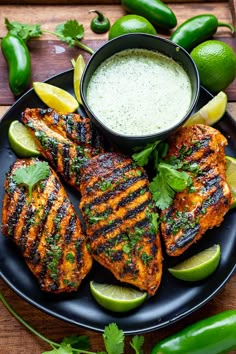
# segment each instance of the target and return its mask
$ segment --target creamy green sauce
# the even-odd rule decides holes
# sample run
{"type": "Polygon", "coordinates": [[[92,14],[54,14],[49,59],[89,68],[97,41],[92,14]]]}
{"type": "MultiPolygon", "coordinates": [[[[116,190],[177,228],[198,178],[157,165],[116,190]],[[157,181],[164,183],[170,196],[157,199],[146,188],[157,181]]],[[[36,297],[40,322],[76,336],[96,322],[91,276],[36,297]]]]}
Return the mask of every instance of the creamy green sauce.
{"type": "Polygon", "coordinates": [[[157,52],[141,49],[129,49],[120,52],[105,60],[96,70],[89,83],[87,91],[87,100],[90,108],[100,121],[117,133],[130,136],[142,136],[157,133],[177,124],[186,113],[190,105],[192,93],[190,80],[182,66],[172,59],[157,52]]]}

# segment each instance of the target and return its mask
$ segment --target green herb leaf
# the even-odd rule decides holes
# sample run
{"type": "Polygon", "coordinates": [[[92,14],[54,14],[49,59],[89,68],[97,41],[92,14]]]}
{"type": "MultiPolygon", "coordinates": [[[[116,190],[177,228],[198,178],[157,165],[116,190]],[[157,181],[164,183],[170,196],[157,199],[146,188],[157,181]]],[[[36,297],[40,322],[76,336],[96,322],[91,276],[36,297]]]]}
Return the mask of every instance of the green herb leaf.
{"type": "Polygon", "coordinates": [[[73,354],[73,351],[70,345],[69,344],[61,343],[60,347],[58,348],[54,348],[54,349],[50,351],[44,352],[41,354],[73,354]]]}
{"type": "Polygon", "coordinates": [[[132,339],[130,343],[131,347],[134,349],[136,354],[143,354],[144,352],[142,348],[144,343],[144,338],[143,336],[139,336],[135,335],[132,339]]]}
{"type": "Polygon", "coordinates": [[[104,333],[103,335],[105,346],[106,349],[108,354],[122,354],[124,351],[124,335],[123,331],[118,328],[117,324],[113,323],[112,323],[108,325],[110,326],[105,327],[104,333]]]}
{"type": "Polygon", "coordinates": [[[177,192],[183,191],[185,188],[191,184],[192,180],[190,176],[187,172],[183,171],[179,171],[177,170],[172,166],[163,162],[161,163],[160,163],[158,168],[160,172],[161,173],[166,176],[165,177],[167,182],[172,189],[177,192]]]}
{"type": "Polygon", "coordinates": [[[23,185],[27,187],[29,192],[30,200],[32,199],[32,195],[33,187],[40,181],[48,177],[50,173],[50,169],[48,163],[46,162],[37,162],[34,164],[32,164],[26,167],[22,167],[16,170],[13,175],[13,181],[19,185],[23,185]]]}
{"type": "Polygon", "coordinates": [[[19,22],[15,21],[11,22],[6,18],[5,19],[5,24],[9,32],[15,34],[20,37],[26,42],[31,38],[34,38],[39,37],[42,35],[41,26],[40,24],[36,24],[32,25],[28,24],[23,24],[19,22]]]}
{"type": "Polygon", "coordinates": [[[57,26],[54,34],[56,34],[58,38],[65,42],[70,46],[77,46],[91,54],[95,53],[94,52],[93,50],[81,42],[82,37],[83,39],[84,33],[84,26],[81,24],[76,20],[69,20],[64,23],[60,24],[57,26]]]}
{"type": "Polygon", "coordinates": [[[62,342],[64,344],[68,344],[72,346],[74,348],[72,349],[89,350],[90,346],[90,342],[88,336],[82,335],[84,336],[70,335],[72,336],[65,337],[62,342]]]}
{"type": "Polygon", "coordinates": [[[157,232],[159,227],[159,214],[154,212],[152,212],[151,215],[152,229],[153,227],[154,232],[157,232]]]}
{"type": "Polygon", "coordinates": [[[70,46],[74,46],[76,41],[82,39],[84,35],[84,29],[83,25],[79,24],[77,20],[69,20],[64,23],[60,24],[56,27],[56,33],[61,40],[65,42],[70,46]]]}
{"type": "Polygon", "coordinates": [[[151,159],[152,153],[156,148],[160,141],[157,141],[152,144],[147,144],[147,145],[144,149],[139,152],[133,154],[132,157],[135,162],[140,166],[144,166],[148,164],[149,160],[151,159]]]}
{"type": "Polygon", "coordinates": [[[175,193],[175,192],[168,184],[163,174],[159,173],[153,180],[150,184],[150,190],[152,194],[153,199],[156,203],[156,206],[162,210],[170,206],[173,200],[175,193]]]}
{"type": "Polygon", "coordinates": [[[156,203],[156,206],[162,210],[168,207],[172,204],[175,192],[179,192],[184,190],[188,186],[192,185],[192,179],[188,173],[184,171],[178,171],[172,166],[164,162],[161,162],[158,167],[158,173],[157,175],[150,184],[150,189],[153,198],[156,203]]]}

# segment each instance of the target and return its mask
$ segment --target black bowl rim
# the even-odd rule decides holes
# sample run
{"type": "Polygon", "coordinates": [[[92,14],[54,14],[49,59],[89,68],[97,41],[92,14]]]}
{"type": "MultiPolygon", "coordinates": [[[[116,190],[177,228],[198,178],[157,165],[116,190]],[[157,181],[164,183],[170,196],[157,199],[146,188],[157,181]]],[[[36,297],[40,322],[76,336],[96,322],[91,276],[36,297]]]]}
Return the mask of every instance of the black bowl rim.
{"type": "MultiPolygon", "coordinates": [[[[108,41],[98,48],[88,61],[81,77],[80,88],[80,93],[82,101],[84,108],[91,117],[91,118],[97,126],[106,131],[112,136],[123,139],[130,139],[140,141],[144,141],[147,139],[149,140],[161,138],[163,136],[176,130],[183,125],[185,121],[189,118],[195,107],[199,98],[200,90],[200,79],[197,67],[194,61],[191,57],[189,53],[182,47],[176,44],[170,40],[166,38],[161,37],[157,35],[153,35],[139,32],[141,33],[131,33],[122,35],[114,38],[108,41]],[[131,36],[136,37],[151,37],[163,42],[167,43],[175,47],[183,52],[189,60],[193,67],[195,73],[196,79],[196,89],[193,93],[193,100],[186,114],[182,118],[179,122],[169,128],[156,133],[151,134],[147,135],[130,135],[122,134],[118,133],[111,129],[99,119],[89,106],[87,102],[86,96],[84,92],[84,84],[86,75],[89,67],[91,63],[94,59],[105,47],[109,46],[111,42],[119,41],[131,36]]],[[[114,52],[111,56],[115,54],[114,52]]]]}

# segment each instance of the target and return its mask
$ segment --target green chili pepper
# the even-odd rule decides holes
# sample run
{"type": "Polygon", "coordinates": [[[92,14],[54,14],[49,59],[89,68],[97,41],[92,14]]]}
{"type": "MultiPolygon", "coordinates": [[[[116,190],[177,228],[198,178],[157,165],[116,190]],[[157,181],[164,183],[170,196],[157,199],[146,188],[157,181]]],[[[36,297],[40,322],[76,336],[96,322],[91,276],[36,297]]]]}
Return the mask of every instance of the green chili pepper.
{"type": "Polygon", "coordinates": [[[171,29],[177,25],[177,20],[175,15],[171,9],[160,0],[121,0],[121,3],[126,10],[131,13],[145,17],[148,20],[155,26],[165,29],[171,29]]]}
{"type": "Polygon", "coordinates": [[[9,85],[11,90],[15,96],[17,96],[24,92],[30,82],[31,76],[31,63],[29,51],[25,43],[22,38],[21,38],[16,35],[9,32],[6,36],[2,38],[1,45],[2,52],[8,64],[9,72],[9,85]]]}
{"type": "Polygon", "coordinates": [[[110,22],[108,18],[103,15],[100,11],[94,10],[90,10],[89,13],[96,13],[97,15],[91,21],[90,26],[93,32],[98,33],[103,33],[107,32],[110,28],[110,22]]]}
{"type": "Polygon", "coordinates": [[[186,21],[181,24],[172,34],[170,38],[173,42],[181,46],[189,51],[196,46],[202,42],[212,37],[215,32],[216,32],[218,27],[222,26],[227,27],[234,33],[235,31],[234,27],[230,24],[221,22],[219,22],[215,15],[209,14],[201,14],[203,15],[198,15],[190,18],[186,21]]]}
{"type": "Polygon", "coordinates": [[[189,326],[177,333],[161,341],[152,349],[151,354],[220,354],[227,353],[236,348],[236,310],[227,310],[197,322],[189,326]]]}

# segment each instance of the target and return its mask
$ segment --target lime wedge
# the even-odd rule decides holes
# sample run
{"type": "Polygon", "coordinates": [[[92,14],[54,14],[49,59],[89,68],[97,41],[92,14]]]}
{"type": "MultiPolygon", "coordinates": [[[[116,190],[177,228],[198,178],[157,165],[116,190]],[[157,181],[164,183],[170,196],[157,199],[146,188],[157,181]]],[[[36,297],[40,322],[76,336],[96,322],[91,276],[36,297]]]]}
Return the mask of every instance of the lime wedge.
{"type": "Polygon", "coordinates": [[[175,277],[182,280],[189,281],[198,281],[204,279],[213,273],[216,269],[220,261],[221,255],[220,245],[214,245],[196,254],[182,262],[173,267],[168,269],[171,274],[175,277]]]}
{"type": "Polygon", "coordinates": [[[229,156],[226,156],[226,177],[231,189],[232,195],[233,200],[230,209],[231,207],[231,209],[236,207],[236,158],[233,158],[229,156]]]}
{"type": "Polygon", "coordinates": [[[109,284],[99,283],[92,281],[90,283],[90,288],[92,295],[99,305],[100,305],[106,309],[116,312],[125,312],[134,309],[142,304],[145,300],[147,296],[147,293],[128,287],[121,286],[109,284]]]}
{"type": "Polygon", "coordinates": [[[40,155],[40,153],[37,148],[37,145],[33,138],[33,137],[28,129],[23,124],[16,120],[10,124],[10,125],[8,133],[8,137],[10,145],[13,150],[18,156],[23,157],[27,157],[40,155]]]}
{"type": "Polygon", "coordinates": [[[221,91],[204,106],[198,111],[189,118],[184,125],[185,126],[190,126],[194,124],[199,124],[212,125],[219,121],[224,114],[226,110],[227,102],[227,95],[222,91],[221,91]]]}
{"type": "Polygon", "coordinates": [[[79,55],[76,60],[75,62],[74,69],[73,81],[74,85],[74,89],[75,95],[79,103],[82,104],[82,102],[80,92],[80,83],[83,72],[85,67],[85,63],[84,59],[82,55],[79,55]]]}
{"type": "Polygon", "coordinates": [[[73,112],[77,109],[79,105],[77,101],[74,96],[73,96],[68,92],[60,88],[46,83],[40,82],[33,82],[33,87],[36,93],[43,102],[49,107],[61,112],[67,112],[69,113],[73,112]]]}

